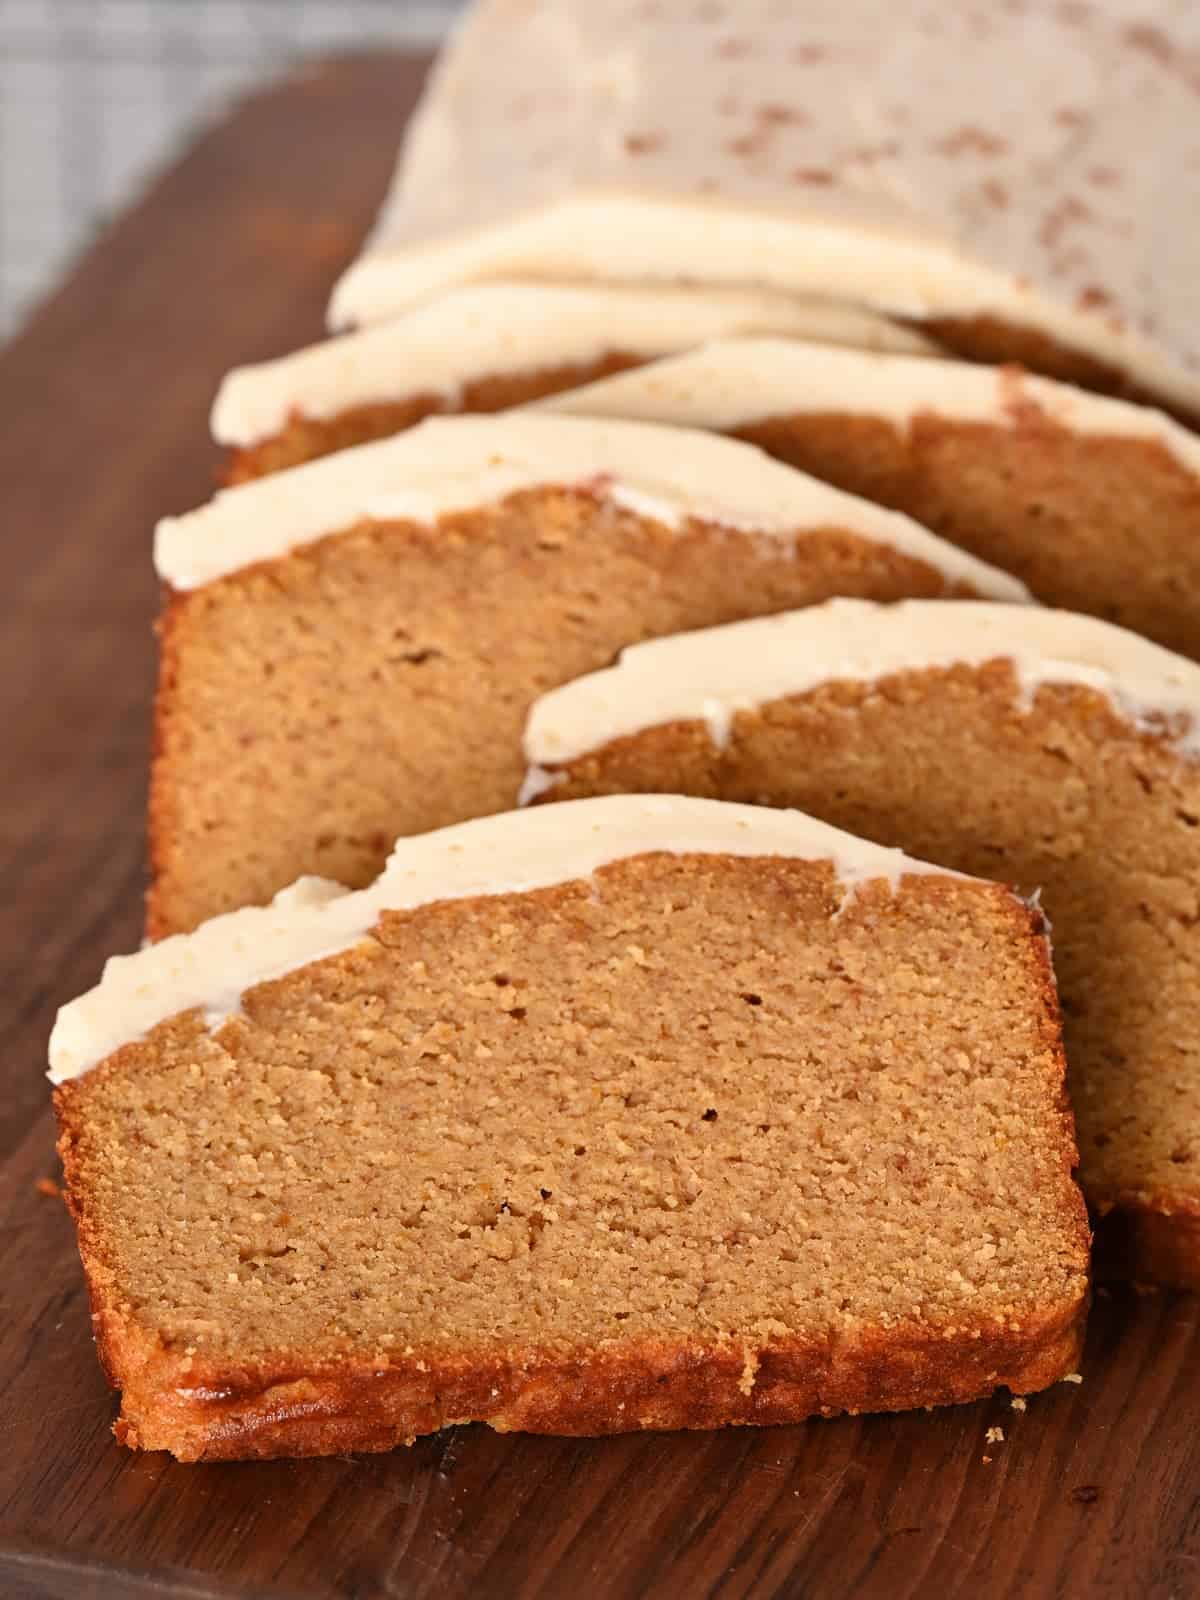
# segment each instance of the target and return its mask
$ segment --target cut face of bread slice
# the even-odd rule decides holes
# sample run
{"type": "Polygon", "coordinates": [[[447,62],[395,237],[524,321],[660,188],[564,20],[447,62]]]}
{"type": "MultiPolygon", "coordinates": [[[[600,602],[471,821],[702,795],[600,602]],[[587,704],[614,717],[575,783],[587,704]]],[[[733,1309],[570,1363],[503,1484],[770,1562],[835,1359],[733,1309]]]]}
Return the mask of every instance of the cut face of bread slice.
{"type": "Polygon", "coordinates": [[[1200,414],[1200,346],[1195,285],[1200,281],[1200,226],[1171,199],[1193,193],[1200,135],[1186,62],[1200,44],[1196,10],[1170,0],[1113,0],[1085,11],[1047,1],[989,7],[982,47],[971,10],[931,0],[846,0],[834,6],[620,0],[476,0],[445,51],[410,128],[392,192],[366,251],[337,286],[330,313],[336,327],[382,320],[457,283],[505,277],[560,281],[691,282],[759,287],[837,299],[910,318],[971,359],[1010,360],[1111,393],[1138,390],[1193,416],[1200,414]]]}
{"type": "Polygon", "coordinates": [[[407,433],[227,491],[202,510],[159,526],[157,568],[168,586],[151,797],[151,933],[177,932],[224,910],[265,900],[300,874],[316,873],[361,886],[379,872],[394,837],[511,807],[523,773],[520,740],[527,709],[540,692],[611,661],[623,646],[638,639],[852,593],[877,597],[982,593],[1022,599],[1023,587],[895,514],[832,490],[745,445],[696,431],[518,414],[434,419],[407,433]]]}
{"type": "Polygon", "coordinates": [[[938,347],[911,330],[861,309],[780,294],[680,288],[588,287],[502,283],[467,286],[384,324],[231,372],[222,383],[211,415],[214,439],[232,449],[227,478],[236,483],[403,430],[433,412],[498,411],[664,355],[729,335],[765,333],[917,354],[935,354],[938,347]]]}
{"type": "Polygon", "coordinates": [[[816,1412],[915,1407],[1046,1386],[1077,1366],[1086,1303],[1088,1232],[1078,1189],[1051,965],[1039,915],[1004,887],[951,875],[791,814],[664,797],[621,797],[495,817],[399,844],[381,880],[357,895],[316,883],[110,964],[98,989],[62,1011],[50,1046],[62,1151],[104,1366],[123,1393],[119,1438],[187,1460],[383,1449],[451,1423],[482,1419],[501,1429],[579,1433],[793,1421],[816,1412]]]}
{"type": "Polygon", "coordinates": [[[526,749],[539,765],[526,791],[546,798],[649,788],[806,809],[838,825],[946,864],[1041,892],[1052,927],[1082,1159],[1081,1177],[1118,1271],[1200,1287],[1200,667],[1091,618],[1033,609],[954,604],[884,607],[837,601],[807,612],[658,642],[626,653],[618,667],[566,687],[534,707],[526,749]]]}
{"type": "Polygon", "coordinates": [[[1019,575],[1041,601],[1102,616],[1194,657],[1200,650],[1200,438],[1159,412],[1004,368],[822,347],[806,341],[734,338],[557,396],[546,409],[716,428],[755,442],[777,457],[855,493],[904,511],[949,540],[1019,575]]]}

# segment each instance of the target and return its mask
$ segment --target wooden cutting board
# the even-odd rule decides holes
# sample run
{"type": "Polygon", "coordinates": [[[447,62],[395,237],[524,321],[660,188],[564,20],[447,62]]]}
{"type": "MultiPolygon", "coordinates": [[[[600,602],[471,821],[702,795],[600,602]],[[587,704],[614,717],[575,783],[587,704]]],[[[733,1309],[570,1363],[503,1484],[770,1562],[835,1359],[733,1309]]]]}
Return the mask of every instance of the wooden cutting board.
{"type": "Polygon", "coordinates": [[[109,1432],[115,1408],[95,1362],[73,1234],[62,1206],[37,1186],[56,1171],[43,1059],[55,1006],[94,983],[106,953],[134,948],[139,936],[144,800],[156,595],[149,557],[153,519],[205,499],[216,466],[205,418],[218,378],[231,364],[283,351],[319,335],[326,294],[377,206],[425,63],[395,56],[322,64],[241,106],[118,222],[0,360],[0,607],[0,786],[0,1595],[15,1600],[130,1596],[393,1597],[793,1596],[821,1600],[1044,1596],[1185,1600],[1200,1593],[1200,1299],[1119,1292],[1098,1298],[1080,1386],[1065,1384],[1016,1413],[1005,1398],[931,1414],[823,1421],[777,1430],[571,1440],[496,1435],[483,1428],[454,1429],[386,1457],[185,1467],[118,1449],[109,1432]]]}

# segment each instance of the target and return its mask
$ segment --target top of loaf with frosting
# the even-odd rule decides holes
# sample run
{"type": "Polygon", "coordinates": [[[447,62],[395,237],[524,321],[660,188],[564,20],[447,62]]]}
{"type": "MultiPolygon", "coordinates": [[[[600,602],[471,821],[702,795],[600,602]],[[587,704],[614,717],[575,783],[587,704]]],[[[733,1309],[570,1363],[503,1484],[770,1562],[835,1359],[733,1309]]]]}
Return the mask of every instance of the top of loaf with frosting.
{"type": "Polygon", "coordinates": [[[366,253],[341,282],[332,309],[337,323],[377,320],[451,282],[500,274],[633,280],[697,278],[837,295],[912,316],[998,315],[1115,364],[1183,405],[1200,405],[1200,212],[1186,201],[1200,193],[1200,11],[1187,0],[1008,0],[950,6],[935,0],[515,0],[476,0],[440,61],[404,149],[392,192],[366,253]]]}

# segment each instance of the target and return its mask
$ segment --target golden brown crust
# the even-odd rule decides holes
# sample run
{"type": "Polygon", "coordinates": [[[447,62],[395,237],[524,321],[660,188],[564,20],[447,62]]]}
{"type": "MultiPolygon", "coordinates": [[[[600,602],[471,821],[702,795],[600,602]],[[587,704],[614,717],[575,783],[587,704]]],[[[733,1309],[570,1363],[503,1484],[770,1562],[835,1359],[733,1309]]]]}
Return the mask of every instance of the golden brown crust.
{"type": "Polygon", "coordinates": [[[170,1450],[180,1461],[257,1458],[387,1450],[445,1426],[480,1420],[499,1430],[588,1436],[639,1430],[706,1429],[729,1425],[776,1425],[839,1412],[888,1411],[975,1400],[1003,1386],[1021,1394],[1044,1388],[1077,1368],[1087,1306],[1082,1302],[1015,1331],[965,1327],[949,1339],[940,1330],[914,1327],[867,1330],[854,1341],[817,1343],[780,1338],[758,1352],[681,1343],[627,1347],[612,1355],[554,1356],[535,1352],[475,1353],[373,1364],[351,1362],[306,1370],[294,1364],[248,1370],[193,1368],[181,1384],[178,1363],[163,1353],[141,1354],[122,1341],[114,1355],[119,1368],[138,1374],[126,1387],[116,1437],[131,1448],[170,1450]]]}
{"type": "Polygon", "coordinates": [[[630,352],[613,350],[590,362],[569,363],[516,373],[486,375],[465,383],[454,397],[431,392],[409,394],[398,399],[349,407],[329,417],[312,418],[295,409],[282,431],[229,453],[221,478],[225,484],[236,485],[354,446],[400,433],[431,415],[464,412],[486,413],[499,411],[588,383],[638,365],[648,358],[630,352]]]}
{"type": "Polygon", "coordinates": [[[1200,415],[1135,382],[1122,369],[1061,342],[1041,330],[1016,324],[994,315],[979,315],[970,317],[952,316],[908,320],[910,326],[937,339],[952,353],[974,362],[999,365],[1018,362],[1031,370],[1100,393],[1163,409],[1194,430],[1200,426],[1200,415]]]}

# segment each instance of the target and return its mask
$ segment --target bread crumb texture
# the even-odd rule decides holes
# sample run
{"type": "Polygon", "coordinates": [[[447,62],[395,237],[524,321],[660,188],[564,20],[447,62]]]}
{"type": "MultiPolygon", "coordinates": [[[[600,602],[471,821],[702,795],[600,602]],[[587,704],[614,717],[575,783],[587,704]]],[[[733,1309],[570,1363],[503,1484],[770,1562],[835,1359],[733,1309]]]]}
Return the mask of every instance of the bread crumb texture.
{"type": "MultiPolygon", "coordinates": [[[[951,542],[1019,577],[1042,602],[1114,621],[1194,659],[1200,658],[1197,610],[1200,605],[1200,478],[1161,441],[1076,431],[1054,420],[1021,393],[1014,376],[1012,413],[1000,422],[972,422],[919,413],[905,428],[869,414],[802,414],[772,418],[738,432],[787,463],[881,504],[903,511],[951,542]]],[[[870,395],[863,397],[863,412],[870,413],[870,395]]]]}
{"type": "Polygon", "coordinates": [[[1036,917],[1001,887],[941,878],[910,877],[896,896],[877,882],[844,899],[828,862],[651,855],[612,864],[586,883],[386,914],[370,941],[247,993],[242,1014],[209,1035],[196,1012],[172,1020],[57,1092],[64,1158],[105,1364],[124,1394],[121,1437],[186,1458],[381,1449],[456,1420],[573,1433],[791,1420],[816,1412],[916,1406],[1047,1385],[1077,1363],[1087,1288],[1087,1225],[1077,1187],[1052,980],[1036,917]]]}
{"type": "Polygon", "coordinates": [[[1119,1244],[1117,1266],[1148,1278],[1200,1287],[1200,762],[1172,744],[1170,728],[1139,726],[1096,690],[1047,684],[1029,701],[1005,661],[899,673],[870,683],[834,683],[735,715],[726,745],[717,751],[703,723],[675,723],[618,741],[569,765],[548,799],[614,792],[661,791],[799,808],[854,833],[938,863],[1040,893],[1051,928],[1086,1193],[1119,1244]]]}
{"type": "Polygon", "coordinates": [[[698,521],[674,529],[619,508],[599,494],[546,488],[513,495],[499,505],[445,517],[435,525],[372,521],[172,599],[164,617],[150,824],[155,881],[149,899],[149,930],[154,937],[189,929],[214,914],[265,901],[300,875],[314,872],[360,888],[379,874],[395,839],[510,808],[523,777],[521,733],[533,699],[571,678],[607,665],[630,643],[677,631],[786,610],[842,595],[884,599],[968,593],[925,562],[841,528],[799,529],[794,539],[732,531],[698,521]]]}

